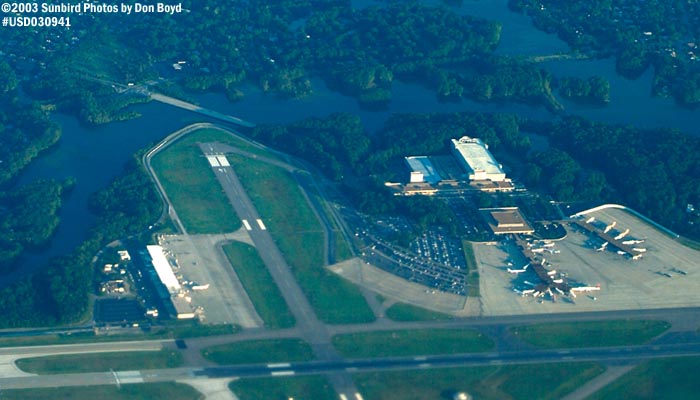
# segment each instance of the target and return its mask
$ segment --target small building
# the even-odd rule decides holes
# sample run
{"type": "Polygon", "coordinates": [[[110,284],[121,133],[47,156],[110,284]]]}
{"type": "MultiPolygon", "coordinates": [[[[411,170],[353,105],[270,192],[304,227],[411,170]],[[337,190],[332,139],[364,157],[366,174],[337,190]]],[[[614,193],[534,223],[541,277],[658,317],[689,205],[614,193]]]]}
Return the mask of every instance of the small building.
{"type": "Polygon", "coordinates": [[[488,149],[488,146],[481,139],[465,136],[459,139],[451,139],[453,146],[452,151],[468,174],[468,178],[472,181],[485,180],[500,182],[506,180],[506,175],[501,166],[495,159],[488,149]]]}
{"type": "Polygon", "coordinates": [[[493,233],[497,235],[504,234],[530,234],[534,233],[534,230],[525,219],[517,207],[506,207],[502,208],[495,208],[479,209],[493,233]]]}
{"type": "Polygon", "coordinates": [[[128,251],[126,250],[120,250],[117,252],[120,257],[120,260],[123,261],[130,261],[131,259],[131,257],[128,251]]]}

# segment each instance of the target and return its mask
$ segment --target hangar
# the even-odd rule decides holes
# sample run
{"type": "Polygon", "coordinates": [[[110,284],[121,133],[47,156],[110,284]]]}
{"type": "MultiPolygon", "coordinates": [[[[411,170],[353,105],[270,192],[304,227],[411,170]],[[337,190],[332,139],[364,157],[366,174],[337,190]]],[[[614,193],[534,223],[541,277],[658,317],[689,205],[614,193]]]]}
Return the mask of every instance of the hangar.
{"type": "Polygon", "coordinates": [[[481,139],[464,136],[459,139],[451,139],[453,146],[452,151],[455,156],[468,173],[469,180],[490,180],[496,182],[501,182],[506,180],[506,175],[501,166],[495,159],[488,149],[488,146],[481,139]]]}
{"type": "Polygon", "coordinates": [[[411,172],[409,182],[412,183],[419,183],[426,182],[432,184],[438,183],[442,180],[436,169],[433,165],[429,157],[425,156],[412,156],[410,157],[406,157],[405,160],[411,172]]]}

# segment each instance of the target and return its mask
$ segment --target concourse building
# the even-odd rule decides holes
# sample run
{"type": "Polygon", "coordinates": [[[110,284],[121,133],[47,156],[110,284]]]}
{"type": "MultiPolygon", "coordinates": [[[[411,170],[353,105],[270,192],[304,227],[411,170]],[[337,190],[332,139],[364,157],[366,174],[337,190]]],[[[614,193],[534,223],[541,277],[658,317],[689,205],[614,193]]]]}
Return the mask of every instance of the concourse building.
{"type": "Polygon", "coordinates": [[[517,207],[505,207],[501,208],[491,208],[479,209],[493,233],[497,235],[510,234],[530,234],[534,233],[534,230],[525,219],[520,211],[517,207]]]}

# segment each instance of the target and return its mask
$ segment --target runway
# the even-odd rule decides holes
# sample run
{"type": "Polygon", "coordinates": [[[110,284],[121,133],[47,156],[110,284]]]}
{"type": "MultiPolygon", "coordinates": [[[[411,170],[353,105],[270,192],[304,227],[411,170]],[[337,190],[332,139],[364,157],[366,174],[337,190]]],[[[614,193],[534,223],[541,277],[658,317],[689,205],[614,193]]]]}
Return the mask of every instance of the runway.
{"type": "MultiPolygon", "coordinates": [[[[331,337],[324,324],[319,321],[314,311],[297,282],[289,266],[276,245],[265,224],[265,219],[260,215],[247,194],[234,170],[228,163],[210,163],[214,172],[232,206],[241,220],[250,221],[246,229],[258,252],[262,261],[267,267],[275,283],[278,287],[296,320],[299,331],[303,339],[309,343],[318,359],[327,360],[341,360],[341,357],[331,343],[331,337]]],[[[344,374],[334,374],[329,377],[335,388],[339,393],[357,391],[351,379],[344,374]]],[[[200,144],[200,148],[206,157],[221,157],[223,153],[216,143],[200,144]]]]}
{"type": "Polygon", "coordinates": [[[13,377],[0,377],[0,386],[4,389],[14,389],[48,387],[101,385],[173,381],[187,379],[202,379],[248,377],[277,377],[337,373],[349,373],[414,369],[469,367],[482,367],[498,365],[506,365],[575,362],[621,362],[638,361],[656,358],[700,356],[700,341],[682,343],[656,344],[637,346],[623,346],[603,348],[591,348],[560,350],[535,350],[531,351],[478,353],[437,356],[394,357],[370,359],[244,365],[226,366],[207,368],[183,368],[130,371],[13,377]]]}

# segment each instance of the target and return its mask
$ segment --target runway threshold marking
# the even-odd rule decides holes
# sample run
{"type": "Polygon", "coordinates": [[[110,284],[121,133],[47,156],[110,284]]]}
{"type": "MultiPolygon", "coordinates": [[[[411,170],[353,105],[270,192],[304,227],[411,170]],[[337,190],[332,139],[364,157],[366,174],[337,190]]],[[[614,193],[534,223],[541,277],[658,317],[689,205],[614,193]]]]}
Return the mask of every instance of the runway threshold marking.
{"type": "Polygon", "coordinates": [[[214,156],[207,155],[206,157],[208,161],[212,167],[219,167],[221,166],[218,161],[216,157],[214,156]]]}
{"type": "Polygon", "coordinates": [[[295,374],[295,372],[290,370],[286,370],[288,371],[273,371],[271,372],[271,376],[291,376],[295,374]]]}
{"type": "Polygon", "coordinates": [[[356,392],[355,395],[356,400],[363,400],[363,398],[360,393],[356,392]]]}
{"type": "Polygon", "coordinates": [[[276,363],[272,364],[268,364],[267,367],[272,369],[273,368],[288,368],[291,366],[290,363],[276,363]]]}
{"type": "Polygon", "coordinates": [[[118,379],[118,382],[122,384],[137,383],[143,383],[144,381],[140,371],[116,371],[118,372],[113,372],[118,379]]]}
{"type": "Polygon", "coordinates": [[[222,155],[223,156],[216,156],[217,161],[219,162],[221,166],[225,167],[229,167],[230,165],[226,157],[222,155]]]}
{"type": "Polygon", "coordinates": [[[266,230],[266,227],[261,219],[257,219],[257,222],[261,230],[266,230]]]}
{"type": "Polygon", "coordinates": [[[342,393],[340,393],[339,396],[340,400],[348,400],[346,395],[342,393]]]}
{"type": "Polygon", "coordinates": [[[252,228],[248,221],[244,219],[243,218],[242,222],[246,230],[251,231],[252,229],[252,228]]]}

